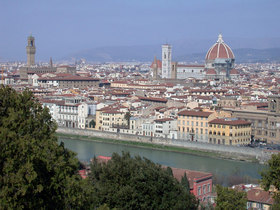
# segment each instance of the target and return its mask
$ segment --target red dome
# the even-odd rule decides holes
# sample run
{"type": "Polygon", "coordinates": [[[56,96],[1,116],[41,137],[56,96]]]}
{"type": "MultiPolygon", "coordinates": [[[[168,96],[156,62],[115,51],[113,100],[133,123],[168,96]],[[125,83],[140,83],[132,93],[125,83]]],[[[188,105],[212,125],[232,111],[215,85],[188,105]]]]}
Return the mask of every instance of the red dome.
{"type": "Polygon", "coordinates": [[[222,58],[226,59],[231,58],[229,59],[234,59],[234,55],[230,47],[226,44],[224,42],[222,38],[222,35],[220,34],[217,41],[208,51],[206,55],[206,60],[213,60],[217,58],[222,58]]]}

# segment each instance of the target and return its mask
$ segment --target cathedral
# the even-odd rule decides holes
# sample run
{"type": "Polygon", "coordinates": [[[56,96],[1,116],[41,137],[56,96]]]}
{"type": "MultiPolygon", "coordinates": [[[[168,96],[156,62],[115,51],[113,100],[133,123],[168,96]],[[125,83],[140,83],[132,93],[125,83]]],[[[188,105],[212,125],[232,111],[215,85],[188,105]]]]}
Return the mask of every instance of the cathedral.
{"type": "Polygon", "coordinates": [[[222,36],[223,35],[219,34],[217,42],[209,49],[206,55],[205,60],[205,78],[208,79],[212,79],[224,81],[225,80],[236,79],[237,75],[238,77],[238,72],[234,68],[235,58],[233,53],[230,47],[223,41],[222,36]]]}
{"type": "Polygon", "coordinates": [[[166,44],[162,46],[162,61],[155,58],[151,66],[150,66],[152,71],[153,79],[160,79],[158,78],[167,79],[185,79],[189,78],[217,80],[222,81],[234,79],[238,79],[238,71],[234,68],[235,58],[233,53],[230,47],[224,42],[221,34],[220,34],[217,41],[208,51],[205,58],[205,65],[187,65],[179,64],[176,62],[172,62],[171,57],[171,45],[166,44]]]}

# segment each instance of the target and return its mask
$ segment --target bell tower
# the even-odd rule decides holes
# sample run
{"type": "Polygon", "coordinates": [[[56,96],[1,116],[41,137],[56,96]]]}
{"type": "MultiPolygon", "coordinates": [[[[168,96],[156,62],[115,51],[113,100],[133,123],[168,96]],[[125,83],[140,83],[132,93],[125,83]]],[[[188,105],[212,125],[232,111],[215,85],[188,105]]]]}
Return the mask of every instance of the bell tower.
{"type": "Polygon", "coordinates": [[[162,45],[162,78],[169,78],[170,80],[171,76],[171,47],[172,49],[171,45],[167,44],[163,44],[165,45],[162,45]]]}
{"type": "Polygon", "coordinates": [[[27,66],[29,67],[35,65],[35,56],[36,50],[35,43],[35,39],[31,34],[28,38],[28,43],[26,47],[27,59],[27,66]]]}

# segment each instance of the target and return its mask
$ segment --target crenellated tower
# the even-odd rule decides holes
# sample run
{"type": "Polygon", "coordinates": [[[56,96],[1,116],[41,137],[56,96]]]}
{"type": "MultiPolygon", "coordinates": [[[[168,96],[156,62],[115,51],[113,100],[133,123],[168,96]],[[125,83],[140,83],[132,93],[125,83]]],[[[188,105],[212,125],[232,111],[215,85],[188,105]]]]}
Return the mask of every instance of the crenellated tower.
{"type": "Polygon", "coordinates": [[[35,39],[31,34],[28,38],[28,43],[26,47],[27,59],[27,66],[29,67],[35,65],[35,56],[36,50],[35,43],[35,39]]]}

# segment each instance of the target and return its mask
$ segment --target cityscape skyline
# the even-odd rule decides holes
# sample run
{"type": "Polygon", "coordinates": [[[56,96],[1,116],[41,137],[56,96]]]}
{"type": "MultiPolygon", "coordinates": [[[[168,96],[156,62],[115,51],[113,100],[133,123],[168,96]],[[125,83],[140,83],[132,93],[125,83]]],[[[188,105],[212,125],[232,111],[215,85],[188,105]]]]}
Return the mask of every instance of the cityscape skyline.
{"type": "Polygon", "coordinates": [[[38,60],[48,60],[50,56],[60,59],[68,55],[93,48],[125,46],[159,45],[167,42],[179,46],[187,46],[194,42],[202,42],[206,44],[190,46],[190,52],[196,53],[206,51],[221,31],[233,48],[241,48],[252,47],[254,42],[257,49],[278,47],[280,34],[279,30],[275,26],[280,18],[277,9],[280,4],[275,0],[265,1],[213,1],[209,2],[197,1],[150,1],[132,2],[123,0],[118,2],[110,1],[84,1],[83,3],[64,1],[56,2],[52,1],[44,2],[29,1],[28,4],[19,1],[7,2],[0,1],[0,22],[2,27],[0,45],[0,59],[13,60],[25,60],[25,52],[26,38],[31,33],[35,36],[38,49],[38,60]],[[259,43],[259,39],[267,41],[259,43]]]}

